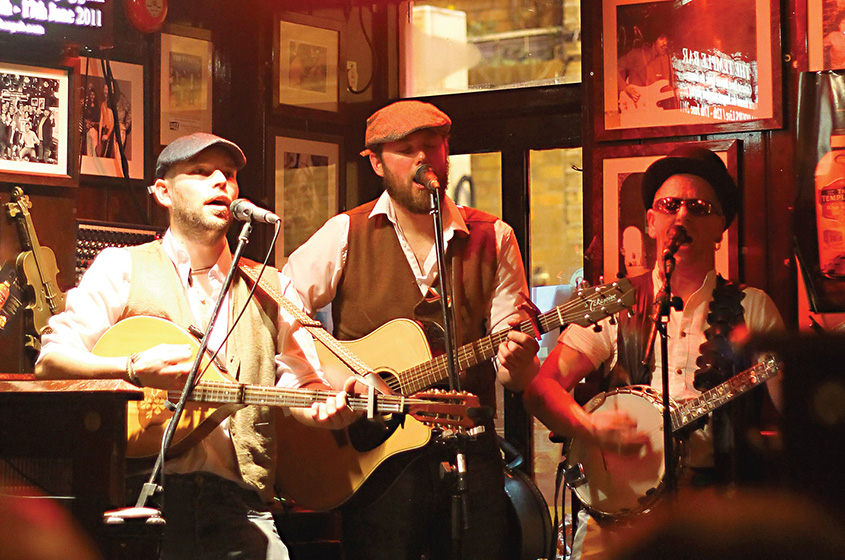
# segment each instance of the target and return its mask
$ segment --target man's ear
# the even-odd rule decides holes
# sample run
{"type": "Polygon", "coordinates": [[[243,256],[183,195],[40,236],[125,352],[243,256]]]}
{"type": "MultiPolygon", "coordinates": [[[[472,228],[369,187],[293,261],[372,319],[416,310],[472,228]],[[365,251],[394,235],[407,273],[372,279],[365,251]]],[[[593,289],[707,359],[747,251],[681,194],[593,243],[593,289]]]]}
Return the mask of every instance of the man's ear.
{"type": "Polygon", "coordinates": [[[163,207],[170,208],[172,204],[169,188],[170,186],[166,180],[159,177],[152,186],[152,193],[158,203],[163,207]]]}
{"type": "Polygon", "coordinates": [[[384,177],[384,171],[383,164],[380,158],[375,154],[371,152],[369,155],[369,159],[372,167],[375,173],[380,177],[384,177]]]}
{"type": "Polygon", "coordinates": [[[653,209],[648,209],[646,213],[647,221],[647,235],[651,238],[656,240],[656,234],[654,228],[654,222],[655,218],[653,209]]]}

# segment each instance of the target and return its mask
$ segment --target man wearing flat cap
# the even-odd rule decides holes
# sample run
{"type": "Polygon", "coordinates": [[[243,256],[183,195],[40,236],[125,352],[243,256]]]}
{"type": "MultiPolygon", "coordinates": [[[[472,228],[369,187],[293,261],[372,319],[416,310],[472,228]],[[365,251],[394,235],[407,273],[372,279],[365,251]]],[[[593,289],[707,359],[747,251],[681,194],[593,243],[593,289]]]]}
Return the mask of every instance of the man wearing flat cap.
{"type": "MultiPolygon", "coordinates": [[[[34,368],[38,379],[123,379],[139,386],[181,390],[192,365],[192,347],[181,339],[117,357],[96,356],[91,350],[103,334],[121,320],[137,316],[164,318],[188,331],[203,332],[210,328],[209,349],[217,352],[229,375],[242,383],[331,389],[324,381],[312,339],[290,313],[269,301],[248,298],[249,284],[239,273],[223,301],[221,312],[213,325],[208,324],[232,260],[225,233],[233,221],[230,205],[238,196],[237,173],[247,161],[237,144],[211,134],[198,133],[176,139],[161,152],[150,191],[169,212],[170,226],[161,240],[130,248],[103,249],[83,276],[78,287],[68,293],[65,312],[50,318],[51,331],[43,336],[42,349],[34,368]],[[226,333],[241,310],[245,310],[228,339],[226,333]]],[[[275,440],[272,411],[267,407],[249,406],[222,420],[206,437],[165,463],[163,516],[166,522],[160,556],[167,559],[257,558],[288,559],[287,551],[276,530],[268,503],[273,499],[275,440]]],[[[355,419],[342,391],[308,409],[291,409],[291,413],[305,424],[334,429],[343,427],[355,419]]],[[[289,279],[269,267],[263,274],[271,286],[298,305],[299,299],[289,279]]],[[[147,477],[142,472],[130,480],[129,488],[147,477]]],[[[244,259],[246,267],[260,266],[244,259]]]]}
{"type": "MultiPolygon", "coordinates": [[[[334,333],[340,339],[360,339],[398,317],[442,324],[430,192],[415,180],[415,172],[422,163],[430,166],[442,186],[447,183],[450,117],[429,103],[406,100],[393,103],[374,113],[367,121],[364,152],[377,176],[381,177],[386,190],[378,199],[334,217],[291,255],[283,271],[291,277],[306,307],[313,312],[331,303],[334,333]]],[[[343,509],[344,548],[347,560],[450,558],[453,485],[440,479],[439,466],[444,460],[454,464],[455,452],[446,441],[436,437],[421,450],[405,452],[396,458],[405,465],[400,474],[386,466],[373,474],[355,499],[356,505],[343,509]]],[[[460,346],[519,322],[520,293],[528,292],[520,253],[512,229],[498,218],[475,209],[459,206],[444,196],[444,239],[460,346]]],[[[461,534],[462,558],[489,560],[507,555],[502,463],[492,424],[477,440],[467,443],[467,529],[461,534]]],[[[497,349],[497,365],[489,361],[461,373],[461,388],[478,395],[482,404],[495,409],[495,381],[514,391],[521,391],[537,370],[537,341],[521,332],[513,330],[497,349]]],[[[384,330],[385,349],[400,356],[405,348],[384,330]]]]}
{"type": "MultiPolygon", "coordinates": [[[[682,309],[671,309],[668,325],[669,396],[677,402],[692,400],[751,364],[739,366],[736,355],[749,334],[783,329],[781,315],[765,292],[723,280],[715,271],[715,253],[724,233],[740,209],[740,192],[718,155],[703,148],[682,146],[649,166],[642,179],[642,200],[647,212],[648,235],[656,241],[658,260],[652,272],[630,279],[638,294],[633,316],[621,313],[617,322],[603,319],[600,331],[570,324],[524,394],[525,407],[555,433],[584,442],[601,450],[603,458],[614,451],[624,456],[639,453],[648,434],[639,431],[633,412],[622,410],[599,410],[589,415],[569,393],[585,376],[602,367],[602,391],[629,385],[648,385],[662,393],[661,344],[654,344],[651,354],[647,348],[654,300],[664,283],[663,255],[674,254],[675,266],[670,280],[671,294],[683,301],[682,309]]],[[[697,486],[730,478],[726,445],[713,445],[716,440],[724,442],[714,421],[690,434],[684,463],[697,486]]],[[[622,538],[614,526],[600,531],[582,509],[573,551],[574,558],[601,557],[612,540],[622,538]]],[[[774,378],[767,384],[773,401],[779,406],[779,378],[774,378]]]]}

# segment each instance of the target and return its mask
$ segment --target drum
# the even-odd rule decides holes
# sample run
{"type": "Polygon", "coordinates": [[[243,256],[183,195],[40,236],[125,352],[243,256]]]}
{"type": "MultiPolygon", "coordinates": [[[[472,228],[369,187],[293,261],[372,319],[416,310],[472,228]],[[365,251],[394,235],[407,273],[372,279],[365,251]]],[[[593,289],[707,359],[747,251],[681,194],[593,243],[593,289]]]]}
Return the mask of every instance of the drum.
{"type": "Polygon", "coordinates": [[[583,477],[567,480],[575,495],[596,519],[601,520],[645,512],[649,510],[657,500],[664,487],[665,462],[664,453],[662,403],[660,393],[648,386],[631,386],[598,395],[584,406],[589,413],[602,410],[624,410],[637,422],[638,430],[648,435],[648,443],[640,449],[638,453],[622,454],[601,448],[591,442],[576,438],[571,441],[566,451],[566,472],[582,471],[583,477]]]}

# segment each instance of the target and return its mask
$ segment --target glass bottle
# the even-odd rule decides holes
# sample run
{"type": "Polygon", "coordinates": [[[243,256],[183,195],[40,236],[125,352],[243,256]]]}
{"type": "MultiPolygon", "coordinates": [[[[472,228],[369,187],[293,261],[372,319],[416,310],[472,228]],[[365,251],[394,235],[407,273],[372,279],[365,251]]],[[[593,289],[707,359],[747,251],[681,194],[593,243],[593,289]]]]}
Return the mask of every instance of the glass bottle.
{"type": "Polygon", "coordinates": [[[817,165],[815,172],[816,200],[816,213],[818,237],[819,263],[822,274],[827,277],[840,279],[845,278],[845,130],[835,130],[831,136],[831,151],[824,155],[817,165]]]}

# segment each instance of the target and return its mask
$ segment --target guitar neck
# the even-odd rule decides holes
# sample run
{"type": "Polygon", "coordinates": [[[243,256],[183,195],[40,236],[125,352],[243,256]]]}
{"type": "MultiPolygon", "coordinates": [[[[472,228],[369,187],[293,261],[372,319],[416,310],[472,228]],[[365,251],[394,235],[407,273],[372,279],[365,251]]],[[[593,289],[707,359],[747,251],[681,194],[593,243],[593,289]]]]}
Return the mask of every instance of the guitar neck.
{"type": "MultiPolygon", "coordinates": [[[[189,398],[193,402],[201,402],[214,403],[219,405],[228,404],[258,405],[280,407],[310,407],[313,403],[323,401],[336,393],[329,391],[298,389],[290,389],[268,386],[235,384],[223,382],[200,382],[193,390],[189,398]]],[[[376,411],[382,414],[399,413],[408,412],[408,405],[414,400],[399,396],[389,396],[379,395],[376,401],[376,411]]],[[[355,411],[366,411],[369,407],[369,400],[364,396],[352,395],[347,398],[348,405],[355,411]]],[[[178,391],[168,391],[169,399],[178,399],[182,393],[178,391]]]]}
{"type": "Polygon", "coordinates": [[[768,356],[764,361],[736,375],[714,388],[704,392],[694,399],[684,403],[671,412],[673,431],[676,431],[684,427],[715,410],[751,389],[765,382],[776,375],[779,369],[775,358],[768,356]]]}
{"type": "MultiPolygon", "coordinates": [[[[506,340],[511,330],[517,330],[530,336],[538,337],[570,323],[591,324],[631,305],[633,301],[633,293],[628,280],[623,279],[611,285],[579,290],[575,299],[537,316],[536,321],[526,320],[511,329],[506,329],[462,346],[457,350],[457,368],[462,371],[495,357],[500,344],[506,340]]],[[[448,357],[444,354],[428,362],[411,368],[399,374],[402,394],[413,394],[448,378],[448,357]]]]}

